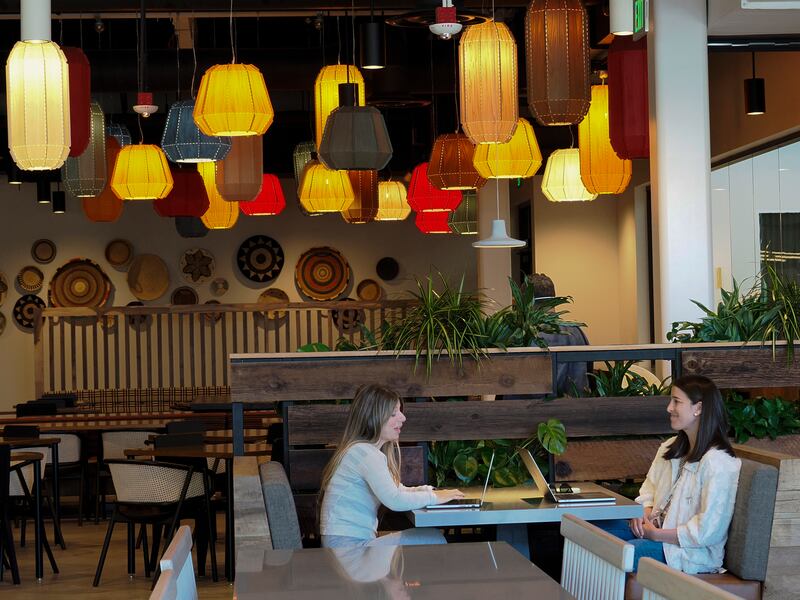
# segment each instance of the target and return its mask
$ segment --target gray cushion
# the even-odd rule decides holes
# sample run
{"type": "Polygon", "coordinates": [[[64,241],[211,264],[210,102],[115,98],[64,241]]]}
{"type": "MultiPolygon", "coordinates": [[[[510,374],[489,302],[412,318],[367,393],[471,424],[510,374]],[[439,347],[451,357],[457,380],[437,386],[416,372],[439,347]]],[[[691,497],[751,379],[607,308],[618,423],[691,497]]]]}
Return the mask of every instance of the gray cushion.
{"type": "Polygon", "coordinates": [[[274,549],[298,549],[302,548],[301,536],[293,494],[283,467],[280,463],[271,461],[261,465],[259,471],[272,544],[274,549]]]}
{"type": "Polygon", "coordinates": [[[778,479],[778,472],[776,468],[746,459],[742,460],[735,506],[725,551],[725,567],[732,573],[743,579],[765,581],[767,566],[778,479]]]}

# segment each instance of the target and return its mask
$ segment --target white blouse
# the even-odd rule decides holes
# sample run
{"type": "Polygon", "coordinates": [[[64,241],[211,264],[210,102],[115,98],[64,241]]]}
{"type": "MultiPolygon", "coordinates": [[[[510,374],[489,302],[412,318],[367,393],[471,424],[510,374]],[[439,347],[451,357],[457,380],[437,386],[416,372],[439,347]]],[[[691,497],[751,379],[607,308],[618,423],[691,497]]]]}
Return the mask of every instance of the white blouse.
{"type": "Polygon", "coordinates": [[[663,457],[675,436],[662,444],[649,470],[636,501],[646,507],[663,507],[669,499],[670,490],[675,486],[670,506],[662,524],[663,529],[677,529],[679,545],[664,543],[664,554],[668,565],[689,574],[715,572],[721,571],[725,546],[736,497],[741,461],[724,451],[715,448],[708,450],[699,462],[684,464],[682,477],[678,480],[681,471],[680,459],[665,460],[663,457]]]}

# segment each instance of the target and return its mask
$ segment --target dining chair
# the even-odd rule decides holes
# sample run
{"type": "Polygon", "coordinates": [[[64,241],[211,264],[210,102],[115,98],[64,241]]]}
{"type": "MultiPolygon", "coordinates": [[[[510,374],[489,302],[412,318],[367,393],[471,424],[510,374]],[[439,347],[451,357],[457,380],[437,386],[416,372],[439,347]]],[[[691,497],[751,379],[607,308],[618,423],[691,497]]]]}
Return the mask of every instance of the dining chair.
{"type": "Polygon", "coordinates": [[[641,558],[638,564],[638,569],[636,577],[643,589],[643,600],[741,600],[740,597],[717,587],[697,578],[672,568],[651,558],[641,558]]]}
{"type": "Polygon", "coordinates": [[[564,542],[561,582],[562,587],[578,600],[601,598],[605,600],[623,600],[625,596],[626,573],[633,571],[634,547],[582,519],[570,514],[563,514],[560,529],[564,542]]]}
{"type": "Polygon", "coordinates": [[[0,582],[3,578],[4,564],[8,562],[12,576],[12,583],[16,585],[20,584],[19,570],[15,550],[9,506],[9,483],[11,475],[10,446],[0,443],[0,582]]]}
{"type": "Polygon", "coordinates": [[[97,467],[95,481],[95,524],[99,523],[99,518],[102,506],[104,511],[105,501],[105,491],[102,481],[110,479],[110,473],[104,462],[109,459],[125,459],[124,450],[128,448],[140,448],[145,446],[145,442],[157,433],[152,431],[128,430],[120,431],[105,431],[101,433],[101,450],[97,458],[97,467]]]}

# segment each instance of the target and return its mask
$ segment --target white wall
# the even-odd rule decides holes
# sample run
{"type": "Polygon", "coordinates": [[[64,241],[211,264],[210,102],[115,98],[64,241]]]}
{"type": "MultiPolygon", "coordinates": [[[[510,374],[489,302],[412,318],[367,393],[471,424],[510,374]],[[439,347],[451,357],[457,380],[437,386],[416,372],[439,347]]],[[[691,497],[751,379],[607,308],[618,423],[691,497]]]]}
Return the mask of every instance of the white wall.
{"type": "Polygon", "coordinates": [[[170,270],[171,285],[164,297],[147,305],[168,304],[171,292],[177,287],[190,284],[180,274],[179,260],[185,249],[206,248],[217,258],[215,276],[228,278],[230,289],[226,295],[216,299],[210,292],[208,282],[195,285],[201,303],[213,298],[225,303],[255,302],[265,287],[277,287],[287,292],[292,301],[302,301],[294,282],[294,267],[301,253],[311,247],[329,245],[342,252],[351,266],[351,281],[346,295],[355,298],[355,286],[364,278],[379,280],[389,298],[405,298],[404,290],[415,289],[414,274],[421,277],[436,268],[457,282],[464,273],[466,289],[476,289],[476,251],[471,246],[472,236],[424,235],[413,225],[413,216],[401,223],[346,224],[338,214],[311,218],[303,216],[297,207],[293,181],[282,180],[288,208],[278,217],[241,217],[233,230],[210,232],[205,238],[183,239],[176,233],[172,220],[158,217],[149,202],[128,202],[120,220],[110,224],[91,223],[85,218],[76,199],[68,199],[67,214],[53,216],[49,205],[37,205],[35,199],[35,184],[26,184],[20,188],[0,183],[0,270],[8,279],[10,290],[0,310],[8,320],[5,331],[0,337],[0,379],[3,383],[0,410],[10,410],[15,403],[33,398],[33,335],[18,327],[13,319],[13,305],[23,293],[13,284],[17,274],[24,265],[36,264],[29,254],[33,240],[46,237],[56,243],[58,253],[54,261],[46,265],[37,265],[45,274],[45,283],[39,295],[46,300],[48,282],[59,266],[76,257],[92,259],[102,267],[114,286],[113,305],[121,306],[134,299],[127,286],[126,274],[111,267],[105,259],[105,247],[111,239],[122,238],[131,241],[136,253],[153,253],[163,258],[170,270]],[[235,266],[236,251],[243,240],[257,233],[269,235],[281,243],[287,261],[279,277],[268,286],[260,286],[244,278],[235,266]],[[400,265],[400,275],[393,282],[381,282],[375,272],[375,263],[384,256],[396,257],[400,265]]]}

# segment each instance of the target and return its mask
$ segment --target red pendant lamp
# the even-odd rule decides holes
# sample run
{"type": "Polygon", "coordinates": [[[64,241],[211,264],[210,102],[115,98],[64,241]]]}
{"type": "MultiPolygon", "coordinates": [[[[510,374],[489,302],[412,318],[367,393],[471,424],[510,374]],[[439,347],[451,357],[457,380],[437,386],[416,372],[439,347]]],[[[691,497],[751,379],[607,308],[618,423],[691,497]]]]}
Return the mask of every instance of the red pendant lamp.
{"type": "Polygon", "coordinates": [[[172,174],[174,183],[172,191],[164,198],[154,200],[153,205],[155,212],[163,217],[202,217],[209,208],[209,198],[200,173],[194,170],[173,170],[172,174]]]}
{"type": "Polygon", "coordinates": [[[615,36],[608,53],[609,132],[611,144],[618,156],[624,159],[649,158],[648,66],[646,37],[634,42],[630,36],[615,36]]]}
{"type": "Polygon", "coordinates": [[[425,213],[417,213],[415,217],[415,226],[422,232],[428,234],[448,234],[452,233],[449,224],[449,212],[429,212],[425,213]]]}
{"type": "Polygon", "coordinates": [[[346,223],[361,224],[374,221],[378,212],[378,172],[374,170],[362,170],[358,171],[347,171],[354,193],[354,201],[345,209],[340,212],[346,223]]]}
{"type": "Polygon", "coordinates": [[[272,174],[263,174],[261,190],[257,197],[251,201],[241,202],[239,205],[241,212],[250,216],[273,216],[282,212],[286,206],[284,194],[278,177],[272,174]]]}
{"type": "MultiPolygon", "coordinates": [[[[103,190],[97,197],[92,197],[82,198],[82,208],[84,213],[89,220],[95,222],[114,222],[121,216],[123,209],[123,200],[118,197],[113,191],[110,185],[110,177],[109,177],[103,190]]],[[[107,173],[111,173],[113,169],[117,156],[120,150],[120,144],[114,137],[108,136],[106,139],[106,151],[107,173]]]]}
{"type": "Polygon", "coordinates": [[[90,90],[91,76],[90,64],[82,49],[74,47],[61,47],[68,64],[70,115],[70,130],[71,140],[69,156],[76,157],[82,154],[87,148],[90,137],[90,112],[91,94],[90,90]]]}
{"type": "Polygon", "coordinates": [[[442,190],[433,186],[428,177],[429,163],[423,163],[414,168],[407,196],[407,201],[412,210],[419,213],[426,212],[452,212],[461,201],[461,192],[442,190]]]}

